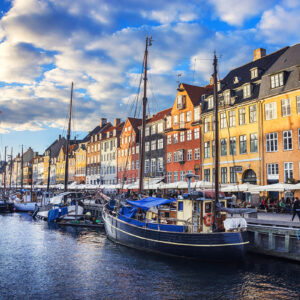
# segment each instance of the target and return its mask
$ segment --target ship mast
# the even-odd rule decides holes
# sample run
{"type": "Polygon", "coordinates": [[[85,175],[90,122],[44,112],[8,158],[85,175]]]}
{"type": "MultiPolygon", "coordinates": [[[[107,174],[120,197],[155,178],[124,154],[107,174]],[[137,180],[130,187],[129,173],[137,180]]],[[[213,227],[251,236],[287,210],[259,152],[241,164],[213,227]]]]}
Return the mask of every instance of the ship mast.
{"type": "Polygon", "coordinates": [[[7,146],[5,146],[4,162],[4,197],[6,194],[6,156],[7,146]]]}
{"type": "Polygon", "coordinates": [[[65,170],[65,174],[64,187],[64,191],[67,191],[68,187],[68,176],[69,158],[69,145],[70,141],[71,125],[72,106],[73,88],[73,81],[71,84],[70,105],[69,108],[69,114],[68,129],[67,136],[66,149],[66,153],[65,170]]]}
{"type": "Polygon", "coordinates": [[[142,126],[141,148],[140,160],[139,179],[139,193],[141,194],[143,190],[144,166],[144,162],[145,144],[145,135],[146,117],[147,97],[147,64],[148,50],[148,46],[151,46],[152,42],[152,38],[146,37],[145,49],[144,62],[144,84],[143,105],[142,126]]]}
{"type": "Polygon", "coordinates": [[[218,104],[217,85],[217,60],[216,53],[214,53],[213,66],[214,66],[213,81],[213,91],[215,110],[214,109],[215,123],[215,184],[215,201],[212,202],[212,216],[213,216],[211,225],[212,227],[212,231],[216,231],[216,204],[218,203],[219,199],[219,133],[218,110],[219,102],[218,104]]]}

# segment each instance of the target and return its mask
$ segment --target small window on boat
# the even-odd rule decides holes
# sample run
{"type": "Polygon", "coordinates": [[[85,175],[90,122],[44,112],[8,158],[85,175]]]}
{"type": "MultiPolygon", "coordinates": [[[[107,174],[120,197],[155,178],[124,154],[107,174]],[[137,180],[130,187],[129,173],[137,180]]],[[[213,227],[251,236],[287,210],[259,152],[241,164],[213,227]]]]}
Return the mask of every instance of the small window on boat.
{"type": "Polygon", "coordinates": [[[225,201],[220,201],[221,206],[224,207],[225,207],[225,201]]]}
{"type": "Polygon", "coordinates": [[[205,203],[205,213],[210,213],[211,211],[211,202],[207,203],[205,203]]]}
{"type": "Polygon", "coordinates": [[[183,211],[183,202],[182,201],[178,201],[178,211],[183,211]]]}

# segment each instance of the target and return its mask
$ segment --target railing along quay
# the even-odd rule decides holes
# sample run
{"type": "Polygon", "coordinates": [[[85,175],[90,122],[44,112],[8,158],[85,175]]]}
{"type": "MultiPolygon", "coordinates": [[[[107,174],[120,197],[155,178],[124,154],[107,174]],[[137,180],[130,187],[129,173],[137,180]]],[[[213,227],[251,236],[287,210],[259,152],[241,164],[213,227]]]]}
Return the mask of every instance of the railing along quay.
{"type": "Polygon", "coordinates": [[[249,247],[249,251],[293,260],[300,261],[300,222],[294,222],[274,220],[267,220],[252,218],[246,218],[248,225],[248,232],[250,243],[249,247]]]}

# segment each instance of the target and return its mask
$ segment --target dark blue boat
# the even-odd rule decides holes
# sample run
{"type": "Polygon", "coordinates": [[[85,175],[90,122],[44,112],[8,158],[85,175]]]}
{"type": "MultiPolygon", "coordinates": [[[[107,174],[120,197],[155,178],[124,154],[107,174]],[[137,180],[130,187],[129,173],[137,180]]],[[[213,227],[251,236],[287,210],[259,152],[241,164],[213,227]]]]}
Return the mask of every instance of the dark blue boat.
{"type": "MultiPolygon", "coordinates": [[[[147,199],[140,201],[128,201],[133,207],[124,207],[120,209],[118,214],[116,214],[116,209],[107,204],[103,211],[103,218],[106,231],[109,238],[116,242],[136,249],[168,255],[192,258],[202,260],[225,261],[242,260],[245,254],[247,245],[249,243],[246,230],[241,228],[230,232],[223,231],[221,232],[210,232],[210,226],[201,225],[201,218],[203,222],[201,210],[205,215],[205,209],[211,201],[210,199],[203,200],[183,199],[184,203],[183,207],[192,207],[189,205],[198,203],[196,212],[199,223],[197,224],[182,220],[178,220],[172,224],[162,224],[146,218],[140,220],[134,217],[134,207],[147,211],[154,205],[157,207],[158,201],[167,199],[160,199],[152,201],[153,198],[148,201],[148,209],[144,205],[147,199]]],[[[182,201],[177,201],[176,205],[177,209],[182,209],[182,201]]],[[[220,213],[220,220],[224,220],[224,213],[220,213]]],[[[163,210],[159,212],[158,216],[163,216],[163,210]]]]}

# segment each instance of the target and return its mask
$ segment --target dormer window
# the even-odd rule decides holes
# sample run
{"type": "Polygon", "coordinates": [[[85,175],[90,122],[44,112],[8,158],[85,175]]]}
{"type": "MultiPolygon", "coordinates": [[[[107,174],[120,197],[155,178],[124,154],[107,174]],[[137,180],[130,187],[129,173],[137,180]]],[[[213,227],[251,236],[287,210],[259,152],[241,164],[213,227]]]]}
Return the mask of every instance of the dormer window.
{"type": "Polygon", "coordinates": [[[284,83],[283,72],[279,73],[276,74],[272,75],[271,76],[271,88],[275,88],[278,87],[283,86],[284,83]]]}
{"type": "Polygon", "coordinates": [[[251,95],[251,86],[250,84],[246,84],[245,86],[244,84],[243,91],[243,98],[249,98],[251,95]]]}
{"type": "Polygon", "coordinates": [[[231,94],[230,96],[230,90],[228,90],[224,92],[224,99],[225,105],[229,105],[230,103],[230,98],[231,94]]]}
{"type": "Polygon", "coordinates": [[[239,83],[239,77],[237,76],[235,76],[233,80],[234,85],[235,84],[239,83]]]}
{"type": "Polygon", "coordinates": [[[258,68],[254,68],[250,70],[251,74],[251,79],[257,78],[258,76],[258,68]]]}
{"type": "Polygon", "coordinates": [[[209,97],[208,98],[208,109],[212,109],[214,106],[214,100],[212,96],[211,96],[209,97]]]}

